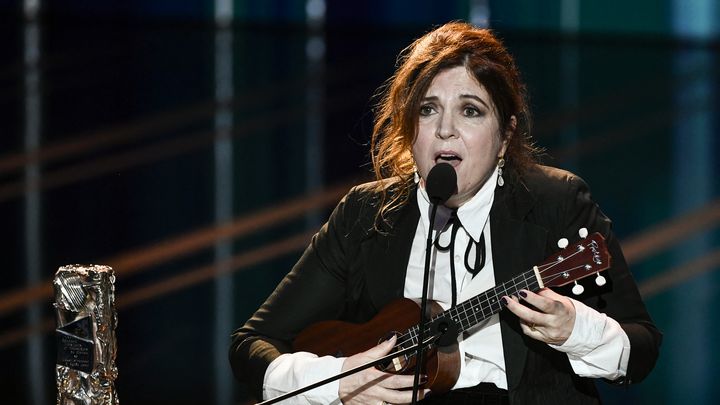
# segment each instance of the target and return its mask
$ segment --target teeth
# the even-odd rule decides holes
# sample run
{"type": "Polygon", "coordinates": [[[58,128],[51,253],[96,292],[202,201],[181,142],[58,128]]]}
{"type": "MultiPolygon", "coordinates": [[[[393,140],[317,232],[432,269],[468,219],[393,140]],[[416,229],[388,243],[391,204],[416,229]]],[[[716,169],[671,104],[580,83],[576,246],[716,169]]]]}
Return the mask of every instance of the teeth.
{"type": "Polygon", "coordinates": [[[449,160],[457,160],[461,159],[456,155],[452,154],[440,154],[438,157],[438,159],[449,160]]]}

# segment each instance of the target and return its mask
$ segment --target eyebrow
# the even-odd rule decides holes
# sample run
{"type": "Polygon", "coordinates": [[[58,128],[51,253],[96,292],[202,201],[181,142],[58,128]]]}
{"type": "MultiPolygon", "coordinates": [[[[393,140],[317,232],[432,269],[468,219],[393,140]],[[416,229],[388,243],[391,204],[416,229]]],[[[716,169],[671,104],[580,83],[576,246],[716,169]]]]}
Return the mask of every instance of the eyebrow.
{"type": "MultiPolygon", "coordinates": [[[[460,94],[459,98],[467,98],[475,100],[479,102],[485,106],[486,108],[491,109],[489,105],[484,100],[477,96],[472,94],[460,94]]],[[[435,96],[428,96],[430,97],[425,97],[421,100],[426,101],[437,101],[439,97],[435,96]]]]}

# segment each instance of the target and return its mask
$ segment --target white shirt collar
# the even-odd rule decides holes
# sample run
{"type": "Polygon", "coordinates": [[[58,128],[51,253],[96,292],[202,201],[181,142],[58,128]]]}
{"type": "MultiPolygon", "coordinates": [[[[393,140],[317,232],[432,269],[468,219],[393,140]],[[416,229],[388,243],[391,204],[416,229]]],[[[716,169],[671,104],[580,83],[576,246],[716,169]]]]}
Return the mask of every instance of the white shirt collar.
{"type": "MultiPolygon", "coordinates": [[[[494,199],[494,193],[497,182],[497,167],[482,187],[473,197],[458,208],[457,215],[463,227],[475,242],[479,242],[480,237],[488,219],[490,210],[494,199]]],[[[425,229],[429,229],[429,219],[431,206],[429,199],[422,183],[419,183],[417,188],[418,196],[417,200],[422,220],[425,225],[425,229]]],[[[435,229],[442,229],[446,224],[452,210],[444,206],[440,206],[436,215],[435,224],[435,229]]],[[[418,178],[416,175],[416,182],[418,178]]]]}

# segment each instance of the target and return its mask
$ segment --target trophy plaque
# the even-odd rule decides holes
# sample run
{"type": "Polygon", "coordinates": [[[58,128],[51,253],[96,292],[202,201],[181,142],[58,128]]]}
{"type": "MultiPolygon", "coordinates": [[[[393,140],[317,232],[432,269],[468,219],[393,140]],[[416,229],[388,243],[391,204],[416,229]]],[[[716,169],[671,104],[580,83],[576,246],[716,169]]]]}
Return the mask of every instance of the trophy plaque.
{"type": "Polygon", "coordinates": [[[119,401],[114,387],[117,371],[115,364],[116,344],[115,330],[117,322],[117,317],[114,306],[114,273],[110,267],[101,265],[70,265],[60,267],[56,273],[53,283],[55,296],[57,353],[56,369],[57,397],[57,405],[118,405],[119,401]]]}

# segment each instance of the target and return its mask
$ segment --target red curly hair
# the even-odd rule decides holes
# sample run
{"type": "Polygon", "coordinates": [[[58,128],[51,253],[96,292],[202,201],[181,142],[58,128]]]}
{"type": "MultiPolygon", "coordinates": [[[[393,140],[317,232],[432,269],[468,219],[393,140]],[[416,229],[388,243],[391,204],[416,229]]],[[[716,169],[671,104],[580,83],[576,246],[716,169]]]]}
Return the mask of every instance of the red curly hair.
{"type": "Polygon", "coordinates": [[[421,101],[433,79],[440,71],[463,65],[487,91],[494,104],[500,129],[499,136],[508,141],[505,159],[518,170],[523,170],[535,161],[536,151],[532,144],[530,134],[531,120],[526,98],[526,90],[514,61],[502,43],[487,29],[481,29],[463,22],[451,22],[437,28],[416,40],[399,54],[397,70],[384,87],[379,102],[376,107],[376,116],[371,143],[371,158],[381,197],[381,206],[376,220],[385,220],[388,213],[404,205],[407,201],[415,169],[411,149],[416,135],[421,101]],[[516,121],[516,126],[512,126],[512,116],[516,121]]]}

